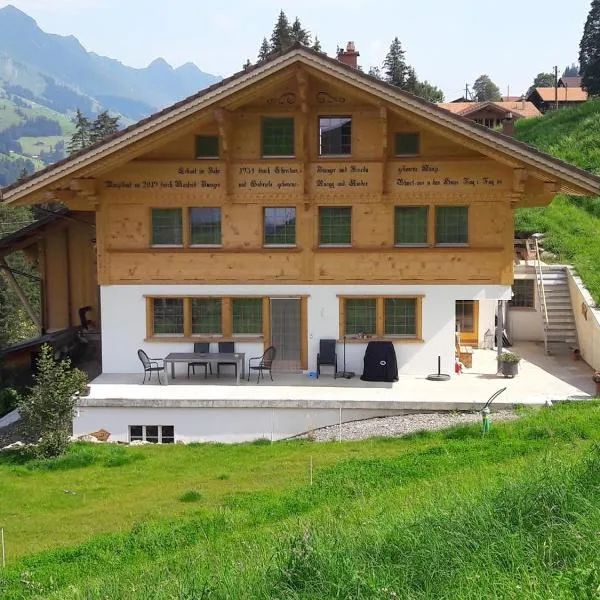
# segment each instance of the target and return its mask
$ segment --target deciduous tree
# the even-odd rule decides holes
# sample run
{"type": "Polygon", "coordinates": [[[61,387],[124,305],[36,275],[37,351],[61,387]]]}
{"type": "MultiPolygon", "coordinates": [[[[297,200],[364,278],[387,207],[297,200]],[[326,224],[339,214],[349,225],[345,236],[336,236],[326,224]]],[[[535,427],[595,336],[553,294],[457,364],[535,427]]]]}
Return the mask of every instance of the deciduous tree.
{"type": "Polygon", "coordinates": [[[580,44],[580,52],[579,57],[580,69],[583,79],[583,87],[588,91],[590,95],[596,95],[600,94],[600,0],[593,0],[591,6],[584,28],[583,35],[580,44]]]}
{"type": "Polygon", "coordinates": [[[484,74],[477,78],[472,87],[477,101],[481,102],[490,101],[500,101],[502,97],[501,96],[500,91],[497,85],[493,83],[489,76],[484,74]]]}

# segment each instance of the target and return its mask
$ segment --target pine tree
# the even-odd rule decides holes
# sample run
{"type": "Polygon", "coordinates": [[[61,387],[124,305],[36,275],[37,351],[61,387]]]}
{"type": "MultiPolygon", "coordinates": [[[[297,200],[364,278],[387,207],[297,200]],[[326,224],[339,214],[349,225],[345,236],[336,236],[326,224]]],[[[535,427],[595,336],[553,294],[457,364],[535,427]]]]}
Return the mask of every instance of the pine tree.
{"type": "Polygon", "coordinates": [[[500,101],[502,97],[501,96],[500,91],[497,85],[493,83],[489,76],[484,74],[477,78],[472,87],[473,91],[478,102],[493,101],[500,101]]]}
{"type": "Polygon", "coordinates": [[[600,0],[593,0],[591,6],[584,28],[583,35],[580,44],[580,52],[579,57],[580,69],[583,79],[583,86],[591,96],[600,94],[600,0]]]}
{"type": "Polygon", "coordinates": [[[575,63],[570,64],[572,65],[566,67],[562,75],[562,77],[575,77],[579,76],[580,72],[579,66],[575,63]]]}
{"type": "Polygon", "coordinates": [[[70,155],[85,148],[90,144],[91,128],[90,120],[84,116],[78,108],[74,121],[76,129],[68,145],[68,152],[70,155]]]}
{"type": "Polygon", "coordinates": [[[369,68],[368,75],[369,75],[378,79],[383,79],[381,72],[381,69],[377,66],[372,66],[369,68]]]}
{"type": "Polygon", "coordinates": [[[415,94],[418,86],[418,79],[415,70],[412,66],[407,66],[407,74],[405,83],[404,90],[415,94]]]}
{"type": "Polygon", "coordinates": [[[292,43],[291,36],[291,28],[287,17],[283,10],[281,10],[273,30],[270,41],[271,53],[275,53],[283,51],[290,47],[292,43]]]}
{"type": "Polygon", "coordinates": [[[296,17],[291,27],[290,32],[291,43],[300,43],[309,47],[310,43],[310,33],[302,27],[301,23],[298,17],[296,17]]]}
{"type": "Polygon", "coordinates": [[[402,89],[406,89],[406,81],[409,74],[407,65],[405,59],[405,55],[398,37],[395,37],[390,46],[389,51],[385,58],[383,65],[383,72],[385,81],[402,89]]]}
{"type": "Polygon", "coordinates": [[[267,59],[271,53],[271,47],[266,37],[264,37],[258,53],[258,61],[263,61],[267,59]]]}
{"type": "Polygon", "coordinates": [[[243,70],[247,70],[251,68],[252,64],[248,58],[245,63],[243,65],[243,70]]]}
{"type": "Polygon", "coordinates": [[[312,46],[312,49],[318,52],[322,52],[322,49],[321,44],[317,36],[315,36],[315,38],[314,42],[312,46]]]}
{"type": "Polygon", "coordinates": [[[90,133],[90,144],[98,142],[115,133],[119,130],[118,122],[120,118],[119,116],[115,117],[110,116],[107,109],[99,114],[91,126],[90,133]]]}

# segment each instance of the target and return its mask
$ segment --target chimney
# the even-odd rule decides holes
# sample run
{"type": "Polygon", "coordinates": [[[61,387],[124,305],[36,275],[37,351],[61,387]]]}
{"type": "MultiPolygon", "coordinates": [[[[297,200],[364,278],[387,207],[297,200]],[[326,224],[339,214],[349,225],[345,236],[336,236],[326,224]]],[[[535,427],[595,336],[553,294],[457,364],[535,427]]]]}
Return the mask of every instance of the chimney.
{"type": "Polygon", "coordinates": [[[339,61],[355,69],[359,68],[357,60],[360,55],[355,49],[355,45],[353,41],[349,41],[345,51],[340,51],[337,57],[339,61]]]}
{"type": "Polygon", "coordinates": [[[512,113],[513,112],[509,112],[503,120],[502,123],[502,133],[507,136],[514,137],[515,133],[514,117],[512,113]]]}

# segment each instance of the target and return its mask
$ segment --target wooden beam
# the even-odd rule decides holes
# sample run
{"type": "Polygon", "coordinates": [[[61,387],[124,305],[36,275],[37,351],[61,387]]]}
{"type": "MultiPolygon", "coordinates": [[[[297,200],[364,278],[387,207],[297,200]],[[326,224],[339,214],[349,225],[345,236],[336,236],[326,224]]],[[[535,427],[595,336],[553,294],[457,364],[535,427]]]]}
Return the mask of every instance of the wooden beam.
{"type": "Polygon", "coordinates": [[[38,315],[36,315],[27,298],[13,274],[4,257],[0,257],[0,269],[3,273],[8,284],[13,290],[18,297],[29,316],[36,326],[41,336],[42,329],[42,325],[38,315]]]}
{"type": "Polygon", "coordinates": [[[388,142],[389,135],[388,128],[388,111],[386,105],[381,105],[379,113],[381,131],[382,145],[382,158],[383,162],[382,173],[382,198],[387,199],[389,190],[388,189],[388,159],[389,161],[388,142]]]}
{"type": "Polygon", "coordinates": [[[304,209],[308,210],[310,206],[309,191],[310,184],[308,174],[309,149],[308,144],[309,136],[308,132],[309,120],[308,88],[309,88],[308,76],[305,70],[299,68],[296,72],[296,80],[300,102],[301,113],[299,117],[299,135],[297,140],[299,157],[302,162],[303,178],[302,177],[303,185],[304,209]]]}
{"type": "Polygon", "coordinates": [[[84,196],[97,196],[97,182],[95,178],[75,178],[77,179],[72,179],[69,185],[69,189],[75,192],[79,195],[84,196]]]}
{"type": "Polygon", "coordinates": [[[232,143],[231,112],[221,107],[220,107],[214,110],[214,118],[217,123],[219,135],[221,143],[222,157],[224,162],[225,176],[225,186],[226,196],[231,199],[233,192],[232,177],[233,179],[233,171],[231,165],[232,143]]]}

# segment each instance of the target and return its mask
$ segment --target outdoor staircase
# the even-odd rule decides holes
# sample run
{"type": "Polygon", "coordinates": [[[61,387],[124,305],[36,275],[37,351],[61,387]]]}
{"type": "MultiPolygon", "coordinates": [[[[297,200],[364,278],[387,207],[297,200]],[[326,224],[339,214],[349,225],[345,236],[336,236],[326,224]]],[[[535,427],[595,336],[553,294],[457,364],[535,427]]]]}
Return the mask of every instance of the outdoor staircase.
{"type": "Polygon", "coordinates": [[[568,283],[567,267],[563,266],[543,265],[538,273],[538,286],[541,282],[542,291],[541,296],[545,305],[545,310],[542,304],[542,310],[544,317],[544,327],[547,353],[554,354],[570,351],[577,346],[577,333],[573,310],[568,283]]]}

